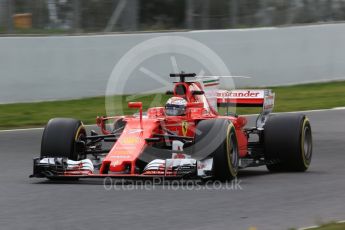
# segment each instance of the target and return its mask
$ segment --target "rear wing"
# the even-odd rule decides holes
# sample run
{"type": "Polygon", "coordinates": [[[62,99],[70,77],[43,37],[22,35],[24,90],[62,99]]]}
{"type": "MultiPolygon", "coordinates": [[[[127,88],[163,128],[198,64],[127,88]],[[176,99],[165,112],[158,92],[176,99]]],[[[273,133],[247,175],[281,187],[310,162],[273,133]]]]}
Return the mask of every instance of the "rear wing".
{"type": "Polygon", "coordinates": [[[239,107],[263,107],[264,110],[271,109],[273,109],[274,103],[275,94],[270,90],[266,89],[264,90],[260,90],[244,89],[242,90],[218,90],[217,93],[217,103],[218,107],[234,106],[239,107]]]}
{"type": "Polygon", "coordinates": [[[220,107],[236,106],[237,107],[262,107],[262,111],[257,120],[257,127],[262,128],[267,120],[268,116],[272,111],[274,106],[275,93],[268,89],[259,90],[251,89],[243,89],[239,90],[217,90],[217,106],[220,107]]]}

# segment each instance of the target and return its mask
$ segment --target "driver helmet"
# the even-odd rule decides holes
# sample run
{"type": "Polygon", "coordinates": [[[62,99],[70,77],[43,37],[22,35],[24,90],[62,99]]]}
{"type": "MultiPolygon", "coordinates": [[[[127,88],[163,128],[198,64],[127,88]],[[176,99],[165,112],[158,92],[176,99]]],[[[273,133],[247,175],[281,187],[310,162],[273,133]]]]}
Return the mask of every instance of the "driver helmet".
{"type": "Polygon", "coordinates": [[[165,111],[168,116],[179,116],[184,115],[186,114],[186,110],[187,102],[184,98],[178,97],[171,97],[167,102],[165,106],[165,111]]]}

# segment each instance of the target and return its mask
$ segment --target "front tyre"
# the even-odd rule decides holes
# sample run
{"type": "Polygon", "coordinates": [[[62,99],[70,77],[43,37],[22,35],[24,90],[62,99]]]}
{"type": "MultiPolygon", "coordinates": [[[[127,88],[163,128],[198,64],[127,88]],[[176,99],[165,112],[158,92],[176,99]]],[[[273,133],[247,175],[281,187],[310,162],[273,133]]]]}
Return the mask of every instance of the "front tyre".
{"type": "Polygon", "coordinates": [[[194,152],[198,157],[199,159],[206,156],[213,157],[213,173],[214,179],[222,181],[226,181],[234,179],[237,175],[238,171],[239,154],[236,134],[234,125],[229,120],[225,119],[217,119],[215,120],[205,120],[201,121],[197,124],[196,131],[194,152]]]}
{"type": "Polygon", "coordinates": [[[67,118],[54,118],[49,121],[46,126],[43,133],[41,144],[41,157],[66,157],[72,160],[78,160],[81,155],[82,157],[84,149],[76,142],[82,141],[86,141],[86,131],[81,121],[75,119],[67,118]]]}
{"type": "Polygon", "coordinates": [[[310,122],[306,116],[302,114],[282,114],[280,115],[271,116],[266,123],[264,130],[265,158],[268,162],[267,167],[269,171],[292,171],[301,172],[305,171],[309,168],[312,156],[312,134],[310,122]]]}

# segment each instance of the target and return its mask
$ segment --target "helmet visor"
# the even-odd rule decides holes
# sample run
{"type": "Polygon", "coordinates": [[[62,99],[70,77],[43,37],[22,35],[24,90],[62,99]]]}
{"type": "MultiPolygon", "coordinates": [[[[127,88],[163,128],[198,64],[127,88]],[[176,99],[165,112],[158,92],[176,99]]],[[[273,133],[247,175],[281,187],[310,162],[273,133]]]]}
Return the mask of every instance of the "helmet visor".
{"type": "Polygon", "coordinates": [[[179,105],[167,104],[165,108],[165,111],[168,116],[178,116],[185,115],[185,105],[179,105]]]}

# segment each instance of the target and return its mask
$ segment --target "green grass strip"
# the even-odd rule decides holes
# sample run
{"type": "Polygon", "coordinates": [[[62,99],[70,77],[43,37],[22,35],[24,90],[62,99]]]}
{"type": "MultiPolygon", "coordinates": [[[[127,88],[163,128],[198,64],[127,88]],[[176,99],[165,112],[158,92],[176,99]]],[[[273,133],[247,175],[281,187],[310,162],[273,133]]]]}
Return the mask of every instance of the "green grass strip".
{"type": "MultiPolygon", "coordinates": [[[[94,97],[82,99],[59,101],[24,103],[6,104],[0,105],[0,129],[4,129],[30,127],[39,127],[44,125],[50,118],[57,117],[72,117],[80,119],[86,124],[94,124],[96,116],[106,115],[105,106],[105,97],[94,97]]],[[[275,108],[274,112],[281,112],[307,110],[320,109],[324,109],[345,106],[345,81],[337,81],[339,82],[318,83],[292,86],[278,87],[271,87],[276,94],[275,108]]],[[[133,101],[142,101],[145,109],[154,106],[164,105],[169,96],[162,94],[144,95],[134,97],[133,101]]],[[[118,115],[134,113],[133,111],[127,108],[126,96],[115,96],[114,103],[118,115]]],[[[238,108],[235,113],[242,114],[255,113],[261,111],[258,109],[238,108]]]]}
{"type": "MultiPolygon", "coordinates": [[[[345,230],[345,223],[341,223],[329,222],[331,223],[320,224],[320,227],[312,228],[309,229],[311,230],[345,230]]],[[[296,230],[295,228],[291,228],[288,230],[296,230]]]]}
{"type": "Polygon", "coordinates": [[[324,224],[322,225],[318,228],[312,229],[315,230],[345,230],[345,223],[331,223],[327,224],[324,224]]]}

